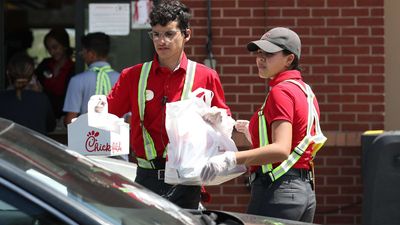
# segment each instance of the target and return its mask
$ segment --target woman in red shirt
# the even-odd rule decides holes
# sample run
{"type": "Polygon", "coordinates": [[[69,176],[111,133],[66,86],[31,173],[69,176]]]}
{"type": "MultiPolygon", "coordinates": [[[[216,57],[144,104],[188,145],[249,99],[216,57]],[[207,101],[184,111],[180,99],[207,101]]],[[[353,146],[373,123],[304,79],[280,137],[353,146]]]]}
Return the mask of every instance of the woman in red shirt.
{"type": "Polygon", "coordinates": [[[314,217],[316,205],[315,194],[313,185],[312,158],[316,151],[326,140],[321,131],[319,124],[319,109],[317,101],[309,86],[303,82],[299,66],[301,47],[300,39],[296,33],[287,28],[278,27],[270,30],[262,36],[260,40],[250,42],[247,46],[248,50],[256,53],[256,60],[259,78],[268,80],[270,89],[264,103],[249,121],[237,121],[236,128],[239,132],[243,132],[253,146],[251,150],[236,152],[226,152],[221,155],[211,157],[203,169],[201,175],[204,181],[212,180],[215,176],[233,167],[237,164],[244,164],[250,167],[251,198],[247,213],[306,222],[312,222],[314,217]]]}
{"type": "Polygon", "coordinates": [[[65,29],[61,28],[54,28],[47,33],[44,39],[44,44],[51,57],[45,59],[40,63],[35,71],[35,73],[43,87],[43,91],[48,95],[54,112],[56,117],[59,118],[63,115],[62,107],[63,107],[66,90],[69,80],[74,74],[74,63],[72,59],[73,50],[70,46],[69,36],[65,29]]]}

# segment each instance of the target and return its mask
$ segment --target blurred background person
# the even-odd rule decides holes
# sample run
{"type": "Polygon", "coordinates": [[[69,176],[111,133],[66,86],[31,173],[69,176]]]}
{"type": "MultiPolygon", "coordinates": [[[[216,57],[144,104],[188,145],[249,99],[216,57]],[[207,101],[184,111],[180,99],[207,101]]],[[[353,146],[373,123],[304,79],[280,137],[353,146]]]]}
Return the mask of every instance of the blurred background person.
{"type": "Polygon", "coordinates": [[[25,126],[41,133],[45,134],[54,130],[56,125],[56,121],[48,98],[44,93],[31,90],[26,88],[29,84],[32,78],[34,70],[34,60],[25,53],[24,52],[20,52],[11,57],[7,69],[7,76],[13,88],[0,92],[0,101],[2,105],[0,108],[0,116],[25,126]]]}
{"type": "MultiPolygon", "coordinates": [[[[38,80],[36,75],[32,73],[32,77],[29,82],[24,88],[26,90],[30,90],[38,92],[42,92],[42,86],[38,80]]],[[[11,78],[7,75],[7,71],[6,69],[7,81],[8,85],[6,89],[8,90],[12,90],[16,89],[14,83],[9,83],[11,82],[11,78]]],[[[26,52],[18,52],[13,55],[15,57],[17,57],[17,55],[24,55],[30,57],[26,52]]],[[[34,59],[32,58],[31,58],[32,60],[34,59]]]]}
{"type": "Polygon", "coordinates": [[[72,59],[73,50],[70,45],[69,35],[64,28],[54,28],[47,33],[44,39],[44,45],[50,56],[49,58],[45,58],[38,66],[35,72],[41,84],[42,84],[44,93],[46,93],[49,98],[55,115],[58,120],[63,114],[62,110],[66,91],[69,80],[74,73],[74,63],[72,59]]]}
{"type": "MultiPolygon", "coordinates": [[[[12,29],[6,32],[5,33],[5,58],[5,65],[8,65],[9,60],[10,60],[13,55],[19,52],[25,52],[27,53],[28,51],[32,46],[34,38],[32,30],[22,24],[19,24],[20,27],[12,29]]],[[[5,77],[6,87],[10,87],[11,83],[8,83],[8,79],[9,78],[5,77]]],[[[3,69],[6,71],[6,68],[0,68],[3,69]]],[[[3,74],[6,76],[6,73],[3,74]]]]}
{"type": "Polygon", "coordinates": [[[112,69],[109,63],[107,62],[110,49],[110,38],[107,34],[100,32],[96,32],[94,33],[89,33],[81,38],[82,47],[83,49],[81,53],[85,62],[88,66],[88,69],[84,72],[76,75],[72,77],[69,83],[66,96],[63,111],[67,113],[64,118],[64,124],[65,126],[70,123],[72,119],[77,117],[81,114],[88,113],[88,101],[92,95],[107,95],[110,91],[113,85],[115,84],[119,77],[119,73],[112,69]]]}

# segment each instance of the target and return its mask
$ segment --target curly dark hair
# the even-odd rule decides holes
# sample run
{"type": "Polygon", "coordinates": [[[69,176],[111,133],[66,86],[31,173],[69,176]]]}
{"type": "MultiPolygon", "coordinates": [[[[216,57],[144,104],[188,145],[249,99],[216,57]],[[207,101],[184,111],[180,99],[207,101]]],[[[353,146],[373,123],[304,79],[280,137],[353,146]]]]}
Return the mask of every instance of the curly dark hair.
{"type": "Polygon", "coordinates": [[[190,10],[186,5],[177,0],[161,0],[153,9],[150,14],[150,23],[152,27],[158,24],[162,26],[166,26],[169,22],[176,21],[178,22],[178,26],[183,33],[190,27],[189,21],[191,17],[190,10]]]}

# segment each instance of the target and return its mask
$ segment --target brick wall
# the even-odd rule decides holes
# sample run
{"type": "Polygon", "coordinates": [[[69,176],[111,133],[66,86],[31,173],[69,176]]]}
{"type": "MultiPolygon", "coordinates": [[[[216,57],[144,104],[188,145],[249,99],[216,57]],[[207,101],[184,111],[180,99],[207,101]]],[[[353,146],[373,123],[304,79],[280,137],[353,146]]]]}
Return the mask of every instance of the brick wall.
{"type": "MultiPolygon", "coordinates": [[[[326,224],[361,224],[361,204],[362,198],[360,134],[365,130],[384,129],[384,19],[383,0],[211,0],[212,21],[212,52],[217,62],[217,67],[226,95],[227,102],[236,119],[249,119],[252,114],[261,104],[265,96],[265,82],[258,78],[254,56],[248,53],[245,47],[249,41],[258,39],[267,30],[276,26],[286,26],[296,31],[302,39],[302,54],[303,78],[311,85],[320,103],[322,127],[329,139],[327,145],[316,158],[317,176],[317,212],[315,222],[326,224]]],[[[220,186],[207,188],[213,194],[213,202],[205,206],[210,208],[244,212],[249,198],[249,192],[244,183],[246,178],[241,177],[220,186]]],[[[206,57],[207,25],[207,0],[182,0],[191,7],[194,15],[192,22],[193,36],[187,46],[187,52],[190,58],[202,62],[206,57]]],[[[239,144],[243,144],[240,137],[239,144]]]]}

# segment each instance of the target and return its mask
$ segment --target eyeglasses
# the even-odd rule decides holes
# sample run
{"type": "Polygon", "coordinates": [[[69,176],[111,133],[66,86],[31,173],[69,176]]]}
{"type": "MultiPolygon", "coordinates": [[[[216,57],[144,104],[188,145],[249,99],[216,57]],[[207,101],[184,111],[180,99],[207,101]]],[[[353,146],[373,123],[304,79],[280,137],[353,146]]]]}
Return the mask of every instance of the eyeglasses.
{"type": "Polygon", "coordinates": [[[259,50],[255,52],[257,58],[261,58],[264,59],[269,58],[273,56],[279,52],[271,53],[270,53],[260,50],[259,50]]]}
{"type": "Polygon", "coordinates": [[[153,39],[151,40],[156,41],[160,39],[160,38],[164,38],[164,40],[169,41],[170,41],[175,37],[178,32],[182,32],[179,30],[171,30],[164,32],[160,32],[152,31],[148,32],[150,39],[153,39]]]}

